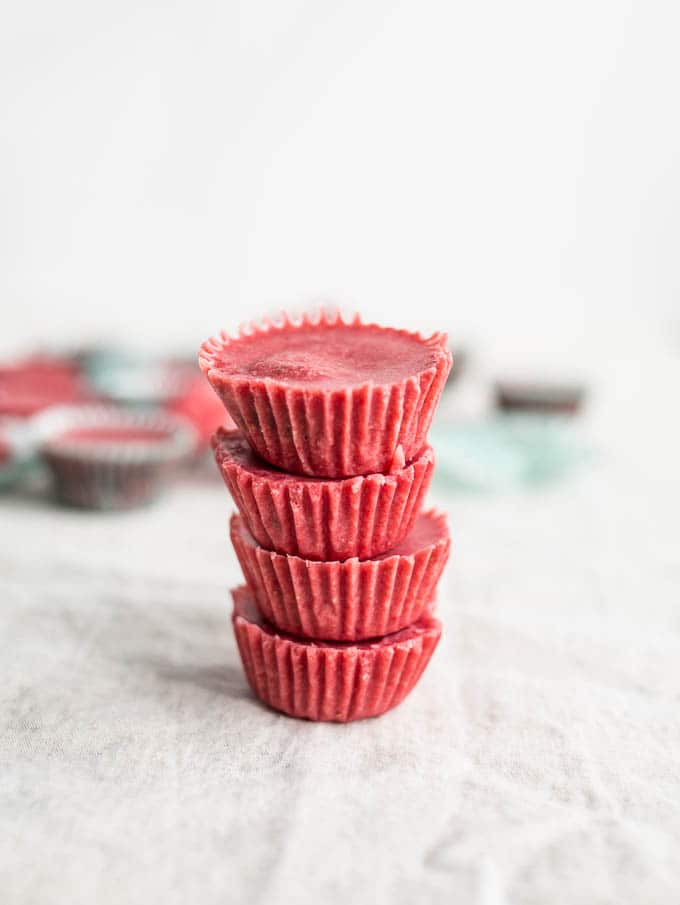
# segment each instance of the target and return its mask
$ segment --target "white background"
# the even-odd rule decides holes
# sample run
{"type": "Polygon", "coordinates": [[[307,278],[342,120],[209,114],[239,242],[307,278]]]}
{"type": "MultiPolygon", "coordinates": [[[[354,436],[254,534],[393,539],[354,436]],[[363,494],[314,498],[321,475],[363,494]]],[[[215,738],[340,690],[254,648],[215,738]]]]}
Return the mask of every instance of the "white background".
{"type": "Polygon", "coordinates": [[[621,324],[645,322],[651,331],[666,331],[677,313],[680,180],[680,119],[678,115],[680,7],[674,2],[451,2],[291,0],[156,3],[28,0],[3,4],[0,25],[0,294],[3,348],[40,341],[98,337],[107,332],[131,342],[193,347],[208,334],[265,311],[326,296],[385,321],[441,328],[499,345],[529,331],[573,361],[587,337],[615,336],[621,324]]]}

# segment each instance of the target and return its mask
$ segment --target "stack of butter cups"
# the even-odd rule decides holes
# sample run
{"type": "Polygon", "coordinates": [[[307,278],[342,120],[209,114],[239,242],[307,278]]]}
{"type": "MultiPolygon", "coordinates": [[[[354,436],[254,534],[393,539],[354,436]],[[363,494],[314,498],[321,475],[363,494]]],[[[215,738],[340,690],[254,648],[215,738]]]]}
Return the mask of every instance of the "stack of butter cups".
{"type": "Polygon", "coordinates": [[[324,312],[244,327],[235,338],[223,333],[202,344],[199,364],[238,428],[218,430],[212,441],[216,462],[239,511],[231,518],[231,539],[247,582],[233,591],[233,626],[246,677],[256,695],[270,707],[298,718],[341,722],[377,716],[398,705],[416,685],[440,638],[442,625],[433,615],[436,586],[449,555],[450,539],[444,515],[421,507],[434,469],[433,451],[426,441],[429,427],[452,363],[444,333],[427,337],[324,312]]]}

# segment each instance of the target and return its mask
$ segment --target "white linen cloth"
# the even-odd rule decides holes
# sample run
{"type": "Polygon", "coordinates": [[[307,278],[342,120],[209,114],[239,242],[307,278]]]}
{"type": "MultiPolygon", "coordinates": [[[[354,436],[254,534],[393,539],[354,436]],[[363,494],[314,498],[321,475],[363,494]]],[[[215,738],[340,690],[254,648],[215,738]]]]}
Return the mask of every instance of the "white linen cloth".
{"type": "Polygon", "coordinates": [[[218,479],[183,483],[150,509],[111,516],[62,510],[40,499],[10,496],[0,500],[3,665],[0,754],[0,899],[4,905],[215,905],[464,903],[471,905],[532,905],[586,903],[665,905],[680,898],[680,457],[677,429],[678,362],[669,359],[642,381],[636,366],[617,374],[616,385],[598,387],[586,427],[599,452],[596,463],[545,491],[430,499],[449,508],[454,550],[438,594],[445,635],[423,680],[402,706],[381,718],[343,726],[300,722],[266,710],[254,700],[245,684],[229,623],[228,587],[240,579],[226,531],[231,501],[218,479]]]}

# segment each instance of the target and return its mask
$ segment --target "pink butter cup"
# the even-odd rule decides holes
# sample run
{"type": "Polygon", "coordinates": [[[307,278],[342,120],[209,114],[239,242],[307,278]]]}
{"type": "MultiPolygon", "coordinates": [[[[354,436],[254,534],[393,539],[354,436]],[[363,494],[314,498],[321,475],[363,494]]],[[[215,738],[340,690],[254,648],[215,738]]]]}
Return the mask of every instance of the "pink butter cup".
{"type": "Polygon", "coordinates": [[[279,323],[247,324],[236,338],[224,332],[202,344],[199,355],[199,366],[248,442],[261,458],[280,469],[296,474],[337,478],[390,471],[396,464],[413,459],[425,445],[430,424],[453,360],[443,332],[425,338],[418,333],[363,323],[358,315],[346,322],[340,315],[321,311],[316,317],[307,314],[295,320],[285,315],[279,323]]]}
{"type": "Polygon", "coordinates": [[[296,476],[273,468],[256,456],[240,432],[221,429],[213,436],[213,452],[223,478],[250,532],[259,544],[267,549],[315,560],[342,560],[352,557],[366,559],[380,554],[399,543],[411,530],[430,482],[434,466],[434,457],[430,447],[426,447],[414,461],[388,474],[374,474],[338,480],[296,476]]]}
{"type": "Polygon", "coordinates": [[[257,697],[270,707],[294,717],[316,721],[346,722],[378,716],[397,706],[414,689],[441,638],[441,623],[431,616],[425,616],[404,630],[373,641],[346,644],[310,641],[279,633],[262,619],[247,588],[240,587],[232,591],[234,606],[232,620],[235,635],[247,680],[257,697]]]}
{"type": "Polygon", "coordinates": [[[16,418],[28,418],[53,406],[62,405],[91,400],[94,395],[77,368],[69,360],[53,357],[37,355],[11,363],[0,365],[0,416],[10,416],[16,418]]]}
{"type": "Polygon", "coordinates": [[[354,558],[343,561],[315,562],[266,550],[258,545],[239,516],[233,516],[231,522],[231,538],[250,590],[262,616],[280,631],[312,639],[350,641],[374,638],[401,630],[419,619],[434,597],[436,587],[449,555],[450,539],[445,516],[431,510],[419,515],[411,532],[397,547],[373,559],[361,560],[354,558]]]}
{"type": "Polygon", "coordinates": [[[41,438],[41,454],[51,473],[57,498],[65,504],[85,508],[106,510],[131,508],[147,503],[157,495],[175,468],[195,447],[195,433],[184,420],[164,413],[148,413],[104,406],[75,406],[53,409],[39,417],[38,428],[41,438]]]}

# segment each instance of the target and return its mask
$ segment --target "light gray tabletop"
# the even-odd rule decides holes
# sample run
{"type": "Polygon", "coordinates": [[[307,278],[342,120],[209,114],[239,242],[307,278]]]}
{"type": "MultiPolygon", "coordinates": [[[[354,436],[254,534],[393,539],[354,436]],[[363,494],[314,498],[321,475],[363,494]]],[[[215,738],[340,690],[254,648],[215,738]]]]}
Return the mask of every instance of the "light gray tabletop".
{"type": "Polygon", "coordinates": [[[536,905],[567,903],[668,904],[680,894],[680,447],[677,424],[678,360],[640,365],[631,359],[603,379],[582,429],[598,453],[590,466],[543,491],[430,498],[448,509],[454,545],[438,599],[446,633],[428,671],[408,701],[384,718],[343,726],[298,722],[261,708],[245,686],[230,628],[227,590],[239,577],[226,530],[231,501],[217,478],[186,479],[149,510],[105,516],[58,509],[41,499],[11,496],[0,501],[3,660],[0,807],[1,899],[4,905],[299,903],[462,903],[536,905]]]}

